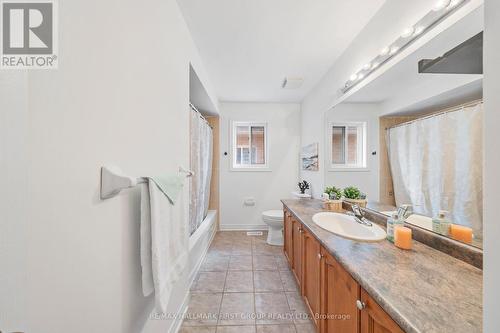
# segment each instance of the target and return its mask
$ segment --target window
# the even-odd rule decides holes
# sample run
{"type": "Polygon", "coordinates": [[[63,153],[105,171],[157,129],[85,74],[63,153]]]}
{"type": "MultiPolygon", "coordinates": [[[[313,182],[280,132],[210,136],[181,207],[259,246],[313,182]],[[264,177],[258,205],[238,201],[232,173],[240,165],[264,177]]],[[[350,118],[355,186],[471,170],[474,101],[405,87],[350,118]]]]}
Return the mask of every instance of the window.
{"type": "Polygon", "coordinates": [[[330,123],[329,141],[331,156],[331,169],[352,168],[350,169],[361,168],[366,168],[366,123],[362,122],[351,122],[347,123],[330,123]]]}
{"type": "Polygon", "coordinates": [[[233,149],[233,159],[232,166],[236,169],[249,169],[268,168],[267,158],[267,125],[263,123],[233,122],[232,128],[233,134],[233,139],[232,143],[233,149]]]}

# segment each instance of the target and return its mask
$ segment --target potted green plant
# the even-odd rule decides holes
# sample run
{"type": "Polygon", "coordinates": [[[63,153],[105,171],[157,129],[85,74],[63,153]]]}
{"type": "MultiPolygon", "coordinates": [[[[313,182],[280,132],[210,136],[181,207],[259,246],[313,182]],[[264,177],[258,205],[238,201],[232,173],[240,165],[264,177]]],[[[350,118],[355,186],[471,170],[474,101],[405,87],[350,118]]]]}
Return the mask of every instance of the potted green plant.
{"type": "Polygon", "coordinates": [[[367,202],[366,198],[366,194],[360,191],[357,187],[353,186],[349,186],[349,187],[344,188],[343,192],[344,198],[345,201],[348,202],[352,204],[356,204],[362,207],[366,207],[367,202]]]}
{"type": "Polygon", "coordinates": [[[334,186],[330,186],[332,187],[326,187],[324,193],[327,193],[330,200],[341,200],[342,196],[342,189],[334,186]]]}
{"type": "Polygon", "coordinates": [[[331,187],[326,187],[324,191],[324,198],[325,200],[324,205],[325,209],[333,211],[340,212],[342,211],[342,189],[338,188],[334,186],[329,186],[331,187]]]}

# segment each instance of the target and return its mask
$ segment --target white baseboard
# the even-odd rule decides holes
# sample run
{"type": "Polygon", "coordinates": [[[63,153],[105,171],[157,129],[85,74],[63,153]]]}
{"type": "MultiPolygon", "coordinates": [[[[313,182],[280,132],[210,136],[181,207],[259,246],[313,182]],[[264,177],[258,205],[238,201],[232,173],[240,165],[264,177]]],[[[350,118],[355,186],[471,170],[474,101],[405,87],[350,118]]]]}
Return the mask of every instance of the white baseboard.
{"type": "Polygon", "coordinates": [[[221,224],[220,226],[220,230],[223,231],[246,231],[261,230],[266,231],[268,230],[268,226],[264,224],[221,224]]]}

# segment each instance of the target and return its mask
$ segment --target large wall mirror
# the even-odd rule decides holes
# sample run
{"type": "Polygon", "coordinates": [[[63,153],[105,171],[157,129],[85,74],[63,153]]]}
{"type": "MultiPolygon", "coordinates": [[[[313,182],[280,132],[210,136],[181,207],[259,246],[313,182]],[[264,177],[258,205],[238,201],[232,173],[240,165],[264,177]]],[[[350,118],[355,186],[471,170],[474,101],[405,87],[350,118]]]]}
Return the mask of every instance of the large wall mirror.
{"type": "MultiPolygon", "coordinates": [[[[367,133],[366,170],[348,173],[330,168],[326,174],[326,185],[355,185],[368,194],[367,208],[390,216],[395,213],[404,213],[406,222],[441,235],[475,247],[482,248],[483,230],[483,116],[482,93],[482,32],[484,23],[481,6],[434,37],[386,71],[353,92],[347,93],[343,101],[328,114],[329,123],[342,122],[366,122],[367,133]]],[[[329,134],[326,140],[332,140],[329,134]]]]}

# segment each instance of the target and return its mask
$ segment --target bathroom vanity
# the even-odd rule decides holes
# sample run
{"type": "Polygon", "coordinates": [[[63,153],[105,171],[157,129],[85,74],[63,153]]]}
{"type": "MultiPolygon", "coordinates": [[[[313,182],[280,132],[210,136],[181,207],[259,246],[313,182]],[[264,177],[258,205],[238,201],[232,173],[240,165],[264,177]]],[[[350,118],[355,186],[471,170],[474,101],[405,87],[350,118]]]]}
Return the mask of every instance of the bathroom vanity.
{"type": "Polygon", "coordinates": [[[482,332],[482,273],[480,269],[414,240],[413,249],[409,251],[399,249],[386,240],[375,243],[359,242],[340,237],[321,228],[312,221],[313,215],[324,210],[319,199],[282,200],[284,207],[284,252],[318,332],[366,333],[371,332],[482,332]]]}

